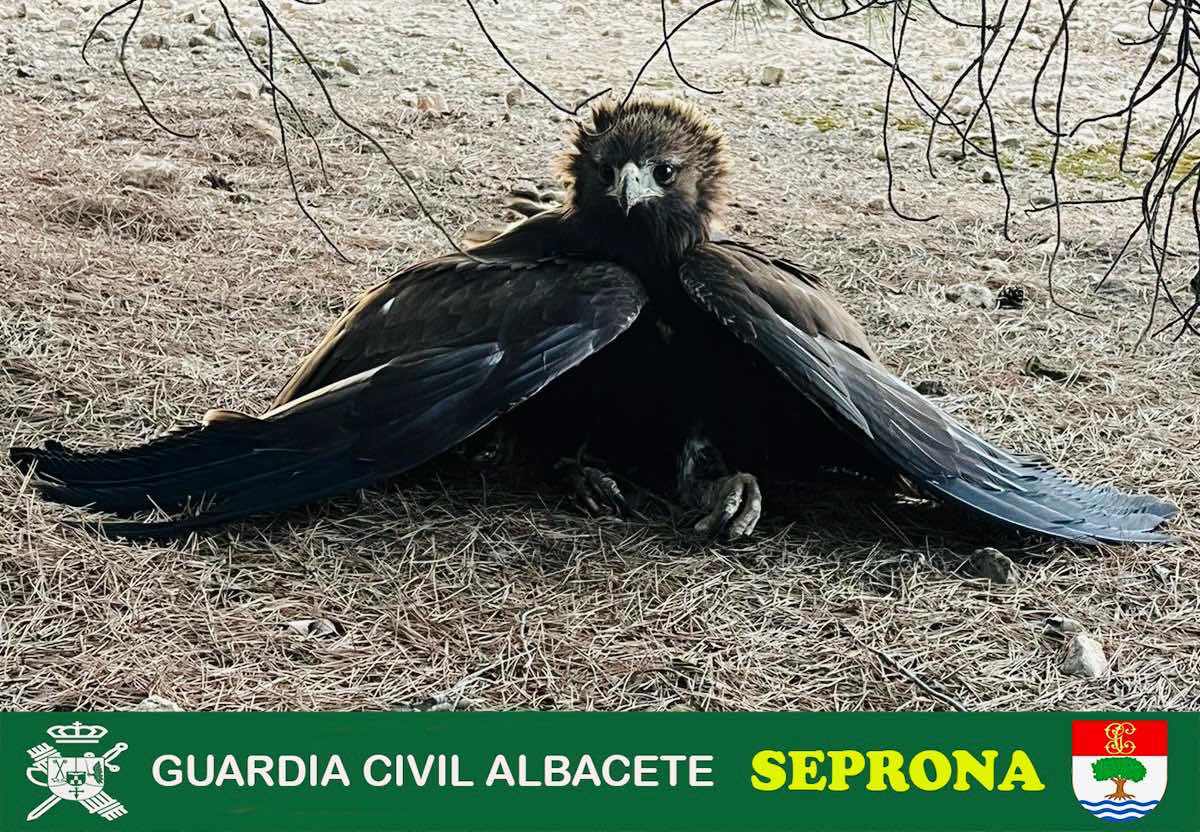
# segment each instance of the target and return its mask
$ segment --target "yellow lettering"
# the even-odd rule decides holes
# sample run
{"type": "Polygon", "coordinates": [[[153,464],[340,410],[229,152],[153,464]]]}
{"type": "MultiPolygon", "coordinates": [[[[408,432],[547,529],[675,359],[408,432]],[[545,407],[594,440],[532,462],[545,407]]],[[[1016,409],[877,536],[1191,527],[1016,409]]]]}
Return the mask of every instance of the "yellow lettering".
{"type": "Polygon", "coordinates": [[[817,773],[817,764],[825,759],[824,752],[818,750],[814,751],[789,751],[792,767],[792,780],[788,790],[824,790],[826,785],[826,777],[822,775],[819,779],[813,780],[817,773]]]}
{"type": "Polygon", "coordinates": [[[971,787],[967,781],[967,775],[971,776],[980,785],[988,791],[994,790],[995,762],[998,755],[998,751],[989,749],[981,752],[983,760],[981,761],[969,752],[962,750],[954,750],[952,754],[956,763],[956,777],[953,789],[960,791],[968,791],[971,787]]]}
{"type": "Polygon", "coordinates": [[[783,786],[787,778],[783,764],[786,758],[784,754],[777,750],[762,750],[755,754],[751,763],[754,773],[751,778],[751,787],[761,791],[774,791],[783,786]]]}
{"type": "Polygon", "coordinates": [[[933,750],[924,750],[914,756],[909,765],[909,778],[920,790],[931,791],[940,789],[949,783],[952,776],[952,770],[949,760],[942,752],[933,750]],[[933,776],[930,777],[927,765],[931,763],[933,768],[933,776]]]}
{"type": "Polygon", "coordinates": [[[1045,788],[1038,775],[1031,760],[1023,750],[1018,749],[1013,752],[1007,773],[997,788],[1002,791],[1010,791],[1014,789],[1014,784],[1020,782],[1022,791],[1041,791],[1045,788]]]}
{"type": "Polygon", "coordinates": [[[909,790],[909,785],[905,779],[902,769],[904,758],[902,754],[895,750],[875,750],[866,752],[870,765],[869,777],[866,789],[873,791],[891,790],[901,792],[909,790]],[[884,783],[885,777],[888,783],[884,783]]]}
{"type": "Polygon", "coordinates": [[[865,756],[860,752],[855,750],[831,751],[828,754],[831,765],[829,791],[843,791],[848,790],[847,778],[860,774],[865,770],[865,756]]]}

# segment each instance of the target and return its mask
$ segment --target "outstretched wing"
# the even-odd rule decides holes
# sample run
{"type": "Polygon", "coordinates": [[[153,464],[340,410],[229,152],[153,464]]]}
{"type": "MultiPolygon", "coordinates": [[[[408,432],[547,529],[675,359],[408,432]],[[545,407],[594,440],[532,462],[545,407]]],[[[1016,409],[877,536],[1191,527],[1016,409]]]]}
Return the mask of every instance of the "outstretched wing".
{"type": "Polygon", "coordinates": [[[137,448],[93,454],[73,452],[54,442],[43,449],[13,449],[12,458],[25,470],[37,463],[37,486],[52,500],[125,514],[155,507],[170,510],[202,503],[200,515],[160,524],[105,524],[107,532],[132,536],[165,535],[341,493],[408,470],[462,441],[616,338],[633,323],[644,303],[644,291],[634,275],[612,263],[566,258],[547,258],[529,262],[448,257],[415,266],[371,290],[340,320],[292,378],[270,411],[258,418],[218,412],[204,424],[137,448]]]}
{"type": "Polygon", "coordinates": [[[1000,522],[1031,531],[1082,542],[1164,541],[1170,538],[1153,530],[1176,513],[1174,506],[1152,497],[1129,495],[1109,487],[1080,485],[1034,458],[1010,454],[971,432],[877,363],[861,329],[818,281],[786,261],[772,259],[744,245],[724,242],[702,245],[681,267],[681,280],[689,296],[778,369],[802,395],[876,455],[931,494],[968,507],[1000,522]]]}

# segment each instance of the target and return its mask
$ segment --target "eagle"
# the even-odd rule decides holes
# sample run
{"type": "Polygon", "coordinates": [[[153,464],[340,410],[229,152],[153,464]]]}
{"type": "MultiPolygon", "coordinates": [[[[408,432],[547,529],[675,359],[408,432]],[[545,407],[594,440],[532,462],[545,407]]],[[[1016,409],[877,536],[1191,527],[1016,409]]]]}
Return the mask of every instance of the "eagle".
{"type": "Polygon", "coordinates": [[[723,132],[694,104],[674,99],[635,98],[592,105],[590,121],[573,124],[559,168],[566,199],[469,249],[409,266],[367,292],[335,323],[261,416],[211,409],[201,421],[136,447],[98,452],[73,450],[52,439],[39,448],[12,448],[10,457],[45,498],[121,517],[100,523],[105,533],[128,538],[167,537],[352,491],[391,478],[486,436],[501,436],[507,448],[521,448],[527,464],[566,478],[582,506],[620,514],[629,508],[618,480],[675,492],[679,501],[698,512],[697,532],[737,541],[753,533],[763,511],[762,481],[796,479],[799,471],[832,466],[878,477],[1011,528],[1082,543],[1165,541],[1158,527],[1176,513],[1168,501],[1074,481],[1037,458],[1007,452],[960,424],[882,365],[861,327],[819,279],[791,261],[720,233],[720,216],[729,199],[730,152],[723,132]],[[168,520],[131,520],[149,509],[167,513],[168,520]]]}

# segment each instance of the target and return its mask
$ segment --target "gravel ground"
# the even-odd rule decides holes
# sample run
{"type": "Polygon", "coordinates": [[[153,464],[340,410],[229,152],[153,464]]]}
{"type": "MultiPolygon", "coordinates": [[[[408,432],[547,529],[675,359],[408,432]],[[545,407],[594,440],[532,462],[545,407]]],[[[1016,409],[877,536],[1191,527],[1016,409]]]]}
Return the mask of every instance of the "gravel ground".
{"type": "MultiPolygon", "coordinates": [[[[724,549],[690,538],[665,515],[648,523],[582,519],[559,497],[438,469],[376,491],[170,545],[124,545],[61,525],[64,510],[38,501],[10,467],[0,469],[0,708],[130,708],[148,698],[187,709],[313,708],[900,709],[1200,708],[1199,344],[1160,338],[1135,346],[1147,320],[1154,277],[1130,257],[1100,294],[1090,290],[1125,238],[1134,208],[1079,208],[1066,215],[1057,289],[1090,319],[1053,307],[1045,289],[1052,216],[1023,210],[1048,195],[1047,147],[1027,116],[1031,76],[1053,25],[1036,8],[996,102],[1015,206],[1011,242],[1001,235],[1002,196],[980,161],[935,141],[936,178],[924,169],[914,110],[899,105],[891,115],[899,207],[937,220],[909,223],[888,212],[879,127],[887,74],[852,52],[815,40],[781,17],[740,33],[717,8],[699,18],[676,40],[675,57],[693,82],[725,90],[700,102],[729,131],[738,167],[730,229],[823,273],[866,326],[885,361],[911,382],[925,382],[948,410],[1013,449],[1040,452],[1071,473],[1176,500],[1178,543],[1167,547],[1079,549],[963,527],[942,510],[876,493],[768,495],[769,518],[752,544],[724,549]],[[988,581],[972,551],[987,544],[1016,563],[1008,582],[988,581]],[[1021,286],[1030,298],[1022,309],[975,308],[974,297],[1021,286]],[[1100,647],[1109,667],[1097,676],[1068,674],[1061,663],[1100,647]]],[[[328,185],[308,144],[292,136],[297,181],[330,235],[355,262],[340,264],[292,203],[270,105],[211,4],[152,0],[129,40],[129,67],[158,118],[195,139],[169,136],[145,119],[113,58],[129,18],[110,19],[84,67],[76,50],[100,6],[0,2],[0,400],[8,445],[55,435],[98,447],[138,441],[214,406],[259,411],[348,301],[402,264],[448,248],[376,152],[333,120],[294,58],[281,62],[283,78],[324,149],[328,185]]],[[[566,119],[506,70],[461,5],[336,3],[280,6],[281,17],[326,73],[338,108],[379,137],[451,235],[501,218],[510,188],[546,185],[566,119]]],[[[611,85],[623,91],[658,39],[657,4],[512,1],[479,9],[513,61],[563,103],[611,85]]],[[[1118,105],[1140,67],[1113,29],[1138,25],[1140,10],[1104,1],[1075,35],[1068,119],[1118,105]]],[[[1097,126],[1065,148],[1064,195],[1114,195],[1127,183],[1114,164],[1119,132],[1097,126]]],[[[910,33],[912,71],[941,90],[971,53],[968,40],[925,20],[910,33]]],[[[661,59],[645,75],[643,91],[688,95],[661,59]]],[[[251,43],[262,30],[247,5],[231,4],[251,43]]],[[[1149,141],[1161,125],[1152,115],[1138,121],[1134,140],[1149,141]]],[[[882,48],[878,21],[847,29],[882,48]]]]}

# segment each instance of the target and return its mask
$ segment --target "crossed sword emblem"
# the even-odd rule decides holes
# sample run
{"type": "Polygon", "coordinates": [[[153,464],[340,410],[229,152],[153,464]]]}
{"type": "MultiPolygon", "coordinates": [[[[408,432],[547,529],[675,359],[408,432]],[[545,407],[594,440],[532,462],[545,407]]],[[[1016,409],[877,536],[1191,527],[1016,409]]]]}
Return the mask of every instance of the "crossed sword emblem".
{"type": "MultiPolygon", "coordinates": [[[[128,813],[123,805],[102,790],[92,797],[78,801],[92,814],[98,814],[110,821],[128,813]]],[[[42,743],[28,749],[27,752],[32,759],[34,767],[48,772],[51,761],[62,758],[60,752],[47,743],[42,743]]],[[[110,762],[129,747],[127,743],[119,742],[99,757],[99,764],[109,771],[118,772],[120,767],[110,762]]],[[[25,820],[30,821],[36,820],[64,798],[57,795],[51,795],[31,810],[25,820]]]]}

